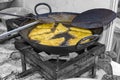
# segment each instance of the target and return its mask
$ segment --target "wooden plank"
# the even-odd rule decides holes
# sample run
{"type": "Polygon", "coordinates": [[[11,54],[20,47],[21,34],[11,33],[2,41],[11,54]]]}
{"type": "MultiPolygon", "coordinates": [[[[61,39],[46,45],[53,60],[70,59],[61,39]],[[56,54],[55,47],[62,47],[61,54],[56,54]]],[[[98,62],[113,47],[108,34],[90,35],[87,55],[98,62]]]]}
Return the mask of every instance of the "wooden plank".
{"type": "MultiPolygon", "coordinates": [[[[87,61],[84,62],[78,61],[70,65],[70,66],[68,66],[61,70],[59,70],[58,75],[59,77],[64,77],[67,78],[67,77],[73,76],[75,74],[79,72],[81,74],[84,73],[84,72],[82,72],[83,69],[86,69],[86,67],[89,67],[91,65],[94,64],[94,57],[89,58],[87,61]],[[81,72],[80,72],[81,71],[81,72]]],[[[91,68],[88,68],[91,69],[91,68]]],[[[94,66],[94,65],[93,66],[94,66]]],[[[86,72],[86,71],[85,72],[86,72]]]]}
{"type": "MultiPolygon", "coordinates": [[[[54,77],[55,73],[54,67],[53,69],[52,67],[51,69],[50,64],[49,65],[44,63],[40,58],[39,60],[36,56],[35,58],[36,53],[32,52],[33,53],[29,53],[32,51],[28,50],[25,50],[24,52],[24,49],[22,53],[25,53],[26,57],[29,58],[32,63],[35,63],[32,65],[36,65],[41,68],[45,71],[50,75],[54,77]]],[[[39,56],[38,55],[38,57],[39,57],[39,56]]]]}

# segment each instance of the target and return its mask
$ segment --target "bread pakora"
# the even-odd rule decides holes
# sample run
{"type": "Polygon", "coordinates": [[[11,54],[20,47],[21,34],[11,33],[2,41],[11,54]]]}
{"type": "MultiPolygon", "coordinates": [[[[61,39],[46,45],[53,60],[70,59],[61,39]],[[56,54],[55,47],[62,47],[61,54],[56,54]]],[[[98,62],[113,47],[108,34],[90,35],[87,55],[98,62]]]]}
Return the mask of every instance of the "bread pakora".
{"type": "MultiPolygon", "coordinates": [[[[91,34],[85,34],[81,35],[81,36],[69,39],[67,43],[69,44],[67,45],[73,46],[71,45],[76,45],[78,42],[79,41],[84,38],[88,36],[91,36],[91,34]]],[[[90,39],[88,39],[82,42],[80,43],[82,44],[90,41],[90,39]]]]}
{"type": "Polygon", "coordinates": [[[36,27],[36,28],[45,29],[52,29],[54,27],[55,23],[48,23],[44,24],[40,24],[42,25],[38,24],[36,27]]]}
{"type": "Polygon", "coordinates": [[[31,40],[38,40],[38,41],[51,39],[54,35],[54,33],[47,33],[47,34],[35,35],[30,37],[31,40]]]}
{"type": "Polygon", "coordinates": [[[35,35],[47,33],[52,31],[50,30],[54,27],[54,23],[49,23],[47,24],[39,24],[34,28],[31,30],[28,36],[30,37],[35,35]]]}
{"type": "Polygon", "coordinates": [[[70,26],[70,30],[73,31],[77,31],[87,33],[92,34],[92,32],[90,30],[81,28],[71,27],[70,26]]]}
{"type": "Polygon", "coordinates": [[[76,43],[81,39],[77,38],[72,38],[70,39],[69,39],[67,44],[71,46],[74,45],[78,44],[76,43]]]}
{"type": "Polygon", "coordinates": [[[92,35],[91,33],[87,33],[75,31],[69,31],[68,33],[74,37],[79,38],[80,37],[84,37],[92,35]]]}
{"type": "Polygon", "coordinates": [[[51,32],[51,29],[35,29],[37,28],[33,29],[29,34],[29,37],[42,34],[51,32]]]}
{"type": "Polygon", "coordinates": [[[66,27],[61,23],[59,23],[56,28],[54,33],[56,34],[60,34],[65,32],[68,31],[68,28],[66,27]]]}
{"type": "MultiPolygon", "coordinates": [[[[91,36],[92,34],[92,32],[90,30],[77,28],[71,27],[73,28],[69,28],[71,29],[68,33],[74,37],[74,38],[68,40],[68,45],[76,45],[78,42],[79,41],[84,38],[88,36],[91,36]]],[[[90,41],[90,39],[88,39],[82,42],[83,43],[90,41]]]]}

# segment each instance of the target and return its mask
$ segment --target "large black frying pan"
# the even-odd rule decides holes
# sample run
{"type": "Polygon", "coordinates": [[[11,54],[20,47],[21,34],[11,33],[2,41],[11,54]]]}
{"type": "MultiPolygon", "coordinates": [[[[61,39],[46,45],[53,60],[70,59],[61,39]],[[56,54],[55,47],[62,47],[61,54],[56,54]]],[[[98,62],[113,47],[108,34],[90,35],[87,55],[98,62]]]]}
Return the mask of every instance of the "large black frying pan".
{"type": "MultiPolygon", "coordinates": [[[[81,40],[76,44],[78,45],[70,46],[48,46],[39,44],[35,41],[30,40],[28,36],[29,32],[36,26],[32,26],[32,27],[25,29],[21,31],[20,30],[20,34],[26,42],[27,42],[33,47],[39,51],[44,51],[51,54],[64,55],[68,55],[69,52],[73,52],[80,51],[80,50],[85,48],[89,46],[94,44],[95,43],[96,43],[99,38],[100,35],[103,31],[103,27],[98,26],[98,28],[90,29],[93,33],[93,36],[90,36],[81,40]],[[83,44],[81,44],[82,42],[83,41],[87,39],[91,39],[91,41],[83,44]]],[[[40,3],[36,5],[35,8],[35,13],[37,13],[38,17],[37,15],[38,19],[40,17],[50,17],[54,18],[56,22],[61,22],[67,24],[65,23],[70,24],[75,17],[79,15],[78,13],[62,12],[51,12],[51,10],[50,6],[45,4],[46,3],[42,4],[44,3],[40,3]],[[36,10],[36,8],[40,5],[45,5],[49,7],[50,9],[50,13],[47,13],[39,15],[36,10]]]]}

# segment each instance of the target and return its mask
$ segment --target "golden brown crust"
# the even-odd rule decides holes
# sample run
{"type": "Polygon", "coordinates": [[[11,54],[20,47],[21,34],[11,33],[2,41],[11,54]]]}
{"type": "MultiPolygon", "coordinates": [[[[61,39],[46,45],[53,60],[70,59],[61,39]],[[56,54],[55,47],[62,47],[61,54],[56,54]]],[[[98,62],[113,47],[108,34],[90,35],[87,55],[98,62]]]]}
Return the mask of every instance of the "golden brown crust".
{"type": "Polygon", "coordinates": [[[54,33],[47,33],[47,34],[35,35],[30,37],[31,40],[38,40],[38,41],[51,39],[54,35],[54,33]]]}
{"type": "Polygon", "coordinates": [[[39,24],[35,27],[37,28],[44,29],[52,29],[54,27],[55,23],[48,23],[44,24],[39,24]]]}
{"type": "Polygon", "coordinates": [[[51,32],[51,29],[38,29],[37,28],[33,29],[29,34],[29,37],[42,34],[46,33],[51,32]]]}
{"type": "Polygon", "coordinates": [[[73,31],[77,31],[87,33],[92,34],[92,32],[90,30],[81,28],[71,27],[70,26],[70,30],[73,31]]]}
{"type": "Polygon", "coordinates": [[[56,28],[54,33],[56,34],[60,34],[65,32],[68,31],[68,28],[63,25],[64,24],[59,23],[56,28]]]}

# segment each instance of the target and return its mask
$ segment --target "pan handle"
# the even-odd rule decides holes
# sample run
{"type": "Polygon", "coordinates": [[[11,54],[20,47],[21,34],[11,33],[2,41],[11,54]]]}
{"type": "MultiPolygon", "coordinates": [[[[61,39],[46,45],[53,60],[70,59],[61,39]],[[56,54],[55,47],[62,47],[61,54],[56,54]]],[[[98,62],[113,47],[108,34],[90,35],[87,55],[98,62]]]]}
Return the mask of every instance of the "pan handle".
{"type": "Polygon", "coordinates": [[[83,49],[89,46],[95,44],[93,43],[97,43],[95,42],[99,39],[100,35],[94,34],[96,35],[89,36],[82,39],[76,44],[76,49],[78,49],[78,50],[83,48],[83,49]],[[84,42],[87,40],[89,40],[90,38],[90,41],[86,43],[84,42]]]}
{"type": "Polygon", "coordinates": [[[48,7],[49,9],[49,13],[52,13],[52,9],[51,9],[50,5],[49,5],[45,3],[38,3],[34,8],[35,14],[38,15],[40,14],[37,12],[37,7],[41,5],[44,5],[48,7]]]}

